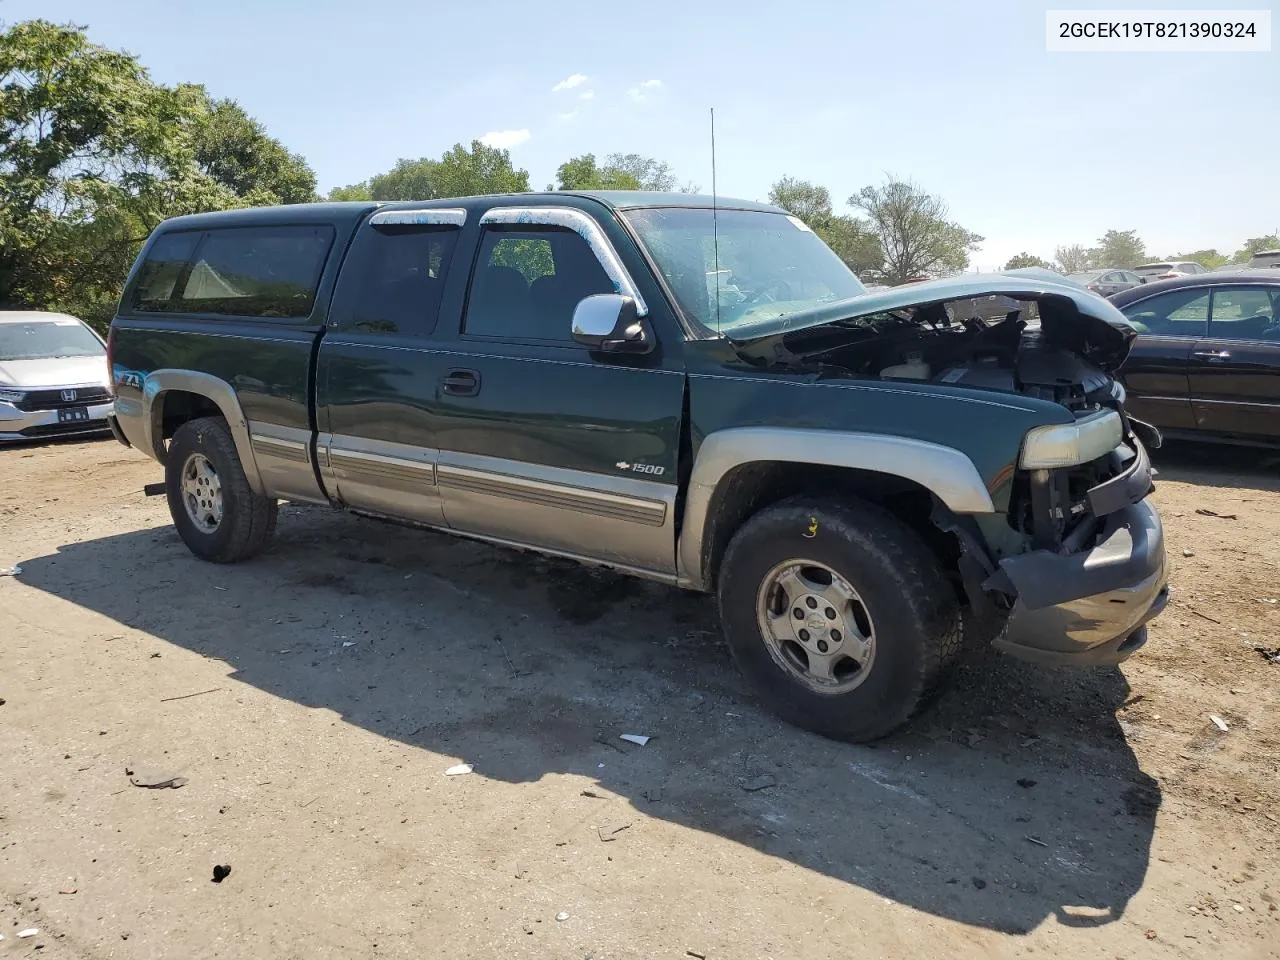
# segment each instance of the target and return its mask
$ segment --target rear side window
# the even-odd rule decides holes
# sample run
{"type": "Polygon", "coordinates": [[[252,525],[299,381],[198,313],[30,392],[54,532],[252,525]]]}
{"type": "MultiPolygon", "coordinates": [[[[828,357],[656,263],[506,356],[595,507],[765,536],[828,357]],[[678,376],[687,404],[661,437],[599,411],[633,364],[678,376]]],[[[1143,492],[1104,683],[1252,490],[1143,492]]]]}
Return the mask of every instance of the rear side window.
{"type": "Polygon", "coordinates": [[[179,239],[193,234],[174,234],[175,241],[167,245],[168,235],[157,241],[144,264],[142,278],[135,290],[133,305],[137,310],[184,314],[212,314],[245,317],[299,319],[311,315],[319,280],[335,234],[330,226],[267,226],[214,230],[203,233],[178,270],[173,270],[185,248],[179,239]]]}
{"type": "Polygon", "coordinates": [[[143,264],[133,293],[132,306],[135,310],[148,311],[163,311],[171,300],[176,285],[186,269],[197,244],[202,234],[198,232],[177,232],[161,235],[151,247],[143,264]]]}
{"type": "Polygon", "coordinates": [[[433,333],[438,321],[445,282],[459,234],[458,229],[409,225],[382,225],[365,228],[344,265],[330,320],[339,327],[364,332],[426,337],[433,333]]]}
{"type": "Polygon", "coordinates": [[[1280,330],[1276,325],[1274,290],[1266,287],[1223,287],[1214,289],[1210,336],[1216,338],[1270,340],[1280,338],[1280,330]]]}

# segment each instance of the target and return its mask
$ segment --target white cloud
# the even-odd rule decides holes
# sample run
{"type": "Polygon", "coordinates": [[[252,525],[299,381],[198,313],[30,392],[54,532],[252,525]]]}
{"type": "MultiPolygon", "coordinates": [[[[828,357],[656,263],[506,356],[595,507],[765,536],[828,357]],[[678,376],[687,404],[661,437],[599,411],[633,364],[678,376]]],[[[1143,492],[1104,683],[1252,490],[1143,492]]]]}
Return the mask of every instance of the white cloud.
{"type": "Polygon", "coordinates": [[[589,101],[595,98],[595,90],[589,89],[580,94],[580,99],[589,101]]]}
{"type": "Polygon", "coordinates": [[[517,146],[526,142],[531,138],[531,132],[527,129],[514,130],[491,131],[479,138],[481,143],[493,148],[506,149],[517,146]]]}
{"type": "Polygon", "coordinates": [[[551,89],[552,93],[573,89],[588,81],[589,78],[585,74],[575,73],[554,85],[551,89]]]}
{"type": "Polygon", "coordinates": [[[574,110],[559,114],[558,115],[558,119],[563,122],[568,122],[574,119],[578,114],[578,110],[574,110]]]}
{"type": "Polygon", "coordinates": [[[663,87],[662,81],[658,79],[650,79],[644,81],[628,90],[628,95],[631,100],[638,103],[646,101],[648,98],[646,91],[653,91],[663,87]]]}

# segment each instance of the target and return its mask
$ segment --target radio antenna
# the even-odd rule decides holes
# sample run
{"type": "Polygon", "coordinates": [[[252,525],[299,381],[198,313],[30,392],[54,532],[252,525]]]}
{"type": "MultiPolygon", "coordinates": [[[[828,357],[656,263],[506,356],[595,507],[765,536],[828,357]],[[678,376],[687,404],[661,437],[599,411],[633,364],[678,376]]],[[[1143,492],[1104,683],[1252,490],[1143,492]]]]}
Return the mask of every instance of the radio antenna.
{"type": "Polygon", "coordinates": [[[712,182],[713,245],[714,257],[716,331],[720,333],[720,272],[718,242],[718,224],[716,170],[715,130],[714,107],[710,107],[710,119],[712,182]]]}

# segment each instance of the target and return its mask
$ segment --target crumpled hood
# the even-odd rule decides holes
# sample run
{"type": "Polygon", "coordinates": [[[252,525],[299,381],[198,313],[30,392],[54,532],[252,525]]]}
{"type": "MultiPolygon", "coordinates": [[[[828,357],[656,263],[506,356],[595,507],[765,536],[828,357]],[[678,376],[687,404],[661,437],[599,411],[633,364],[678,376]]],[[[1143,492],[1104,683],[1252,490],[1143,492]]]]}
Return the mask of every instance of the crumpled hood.
{"type": "Polygon", "coordinates": [[[92,356],[30,359],[18,360],[0,360],[0,386],[25,389],[98,384],[107,385],[109,381],[105,355],[92,356]]]}
{"type": "Polygon", "coordinates": [[[804,339],[802,332],[830,324],[837,325],[880,313],[990,296],[1038,301],[1041,320],[1040,327],[1045,339],[1080,355],[1109,373],[1124,363],[1137,332],[1115,306],[1108,301],[1047,271],[1029,269],[1007,273],[970,275],[905,285],[828,303],[815,308],[735,328],[727,336],[741,354],[765,361],[787,352],[793,340],[804,339]]]}

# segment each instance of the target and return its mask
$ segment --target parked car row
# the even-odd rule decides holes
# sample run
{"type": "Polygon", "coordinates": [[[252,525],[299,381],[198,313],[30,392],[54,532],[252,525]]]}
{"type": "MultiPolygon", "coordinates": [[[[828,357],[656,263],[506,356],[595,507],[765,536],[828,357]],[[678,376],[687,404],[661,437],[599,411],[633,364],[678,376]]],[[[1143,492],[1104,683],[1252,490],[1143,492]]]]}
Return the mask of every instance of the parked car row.
{"type": "MultiPolygon", "coordinates": [[[[1139,332],[1136,344],[1120,375],[1129,390],[1135,414],[1171,435],[1250,443],[1280,444],[1280,255],[1280,249],[1257,252],[1246,266],[1228,265],[1211,272],[1191,261],[1164,261],[1127,269],[1099,269],[1072,274],[1065,279],[1113,301],[1139,332]]],[[[103,434],[110,430],[111,395],[103,340],[80,320],[64,314],[33,311],[0,312],[0,441],[103,434]]],[[[958,313],[992,323],[1020,306],[1010,297],[993,295],[956,304],[958,313]]],[[[1051,280],[1051,273],[1033,269],[1008,272],[1051,280]]],[[[1023,316],[1034,324],[1039,321],[1033,304],[1023,316]]],[[[869,285],[868,293],[892,289],[883,285],[869,285]]]]}

